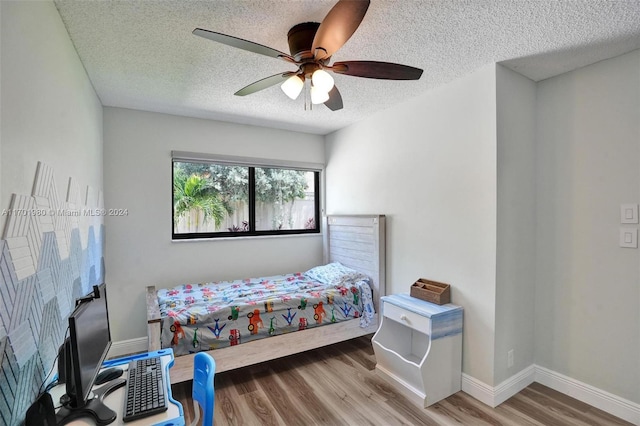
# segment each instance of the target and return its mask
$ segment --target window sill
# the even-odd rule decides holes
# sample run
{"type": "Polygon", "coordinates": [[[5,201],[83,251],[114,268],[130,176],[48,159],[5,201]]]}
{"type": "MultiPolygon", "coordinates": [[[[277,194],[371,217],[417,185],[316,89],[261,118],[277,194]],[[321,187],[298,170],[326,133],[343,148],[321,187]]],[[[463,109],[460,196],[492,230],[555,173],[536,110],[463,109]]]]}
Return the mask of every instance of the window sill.
{"type": "Polygon", "coordinates": [[[171,243],[205,242],[226,241],[241,241],[261,239],[268,239],[291,238],[319,238],[323,237],[323,233],[321,232],[319,233],[288,234],[286,235],[267,235],[239,237],[229,237],[207,238],[178,239],[171,239],[171,243]]]}

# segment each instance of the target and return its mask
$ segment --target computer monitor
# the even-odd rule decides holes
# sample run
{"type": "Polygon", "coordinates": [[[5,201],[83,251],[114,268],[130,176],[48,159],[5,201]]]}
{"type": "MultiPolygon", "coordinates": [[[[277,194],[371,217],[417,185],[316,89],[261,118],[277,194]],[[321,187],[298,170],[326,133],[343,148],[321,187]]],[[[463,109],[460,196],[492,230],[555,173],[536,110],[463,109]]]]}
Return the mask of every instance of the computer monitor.
{"type": "Polygon", "coordinates": [[[86,296],[77,300],[75,309],[69,317],[69,335],[61,352],[64,359],[58,361],[64,363],[64,380],[66,384],[66,400],[63,405],[63,409],[58,413],[59,425],[78,417],[91,416],[99,424],[107,424],[115,420],[116,414],[91,393],[95,379],[106,357],[111,345],[111,338],[108,318],[107,295],[105,283],[94,287],[93,292],[86,296]]]}
{"type": "Polygon", "coordinates": [[[96,377],[99,371],[111,345],[111,339],[108,318],[106,286],[103,284],[97,288],[97,293],[80,299],[76,308],[69,318],[69,331],[72,367],[71,372],[71,380],[67,382],[67,394],[72,399],[70,403],[72,407],[80,407],[86,405],[96,377]]]}

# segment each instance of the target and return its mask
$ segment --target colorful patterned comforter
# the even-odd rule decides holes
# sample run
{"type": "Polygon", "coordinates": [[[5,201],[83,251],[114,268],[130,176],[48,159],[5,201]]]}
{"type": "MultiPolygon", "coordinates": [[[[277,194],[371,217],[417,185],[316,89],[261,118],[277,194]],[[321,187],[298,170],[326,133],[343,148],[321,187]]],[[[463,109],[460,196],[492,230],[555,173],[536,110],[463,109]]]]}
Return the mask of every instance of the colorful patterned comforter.
{"type": "Polygon", "coordinates": [[[157,291],[162,319],[161,343],[163,348],[172,347],[175,355],[179,355],[236,345],[262,338],[356,318],[360,318],[361,326],[367,326],[373,316],[372,293],[368,277],[336,263],[314,268],[304,273],[297,273],[267,277],[199,284],[187,284],[157,291]]]}

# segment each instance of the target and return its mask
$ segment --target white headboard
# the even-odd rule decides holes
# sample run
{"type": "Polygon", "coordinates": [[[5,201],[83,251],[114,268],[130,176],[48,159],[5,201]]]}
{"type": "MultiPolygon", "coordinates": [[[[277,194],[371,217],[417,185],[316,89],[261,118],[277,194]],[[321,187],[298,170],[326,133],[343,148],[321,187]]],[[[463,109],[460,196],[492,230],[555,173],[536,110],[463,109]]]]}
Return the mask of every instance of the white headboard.
{"type": "Polygon", "coordinates": [[[337,262],[366,274],[372,279],[374,303],[378,312],[380,297],[386,294],[385,247],[385,215],[329,215],[324,218],[324,263],[337,262]]]}

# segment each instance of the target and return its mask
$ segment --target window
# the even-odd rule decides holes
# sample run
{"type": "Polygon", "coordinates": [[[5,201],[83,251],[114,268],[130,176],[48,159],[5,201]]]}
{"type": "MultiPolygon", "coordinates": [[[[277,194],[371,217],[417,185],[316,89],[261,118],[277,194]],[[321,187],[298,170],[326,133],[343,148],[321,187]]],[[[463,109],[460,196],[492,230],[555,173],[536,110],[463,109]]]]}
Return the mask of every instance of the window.
{"type": "Polygon", "coordinates": [[[172,162],[173,190],[173,239],[183,239],[319,233],[320,204],[319,199],[320,165],[303,163],[279,162],[265,160],[183,153],[174,153],[172,162]]]}

